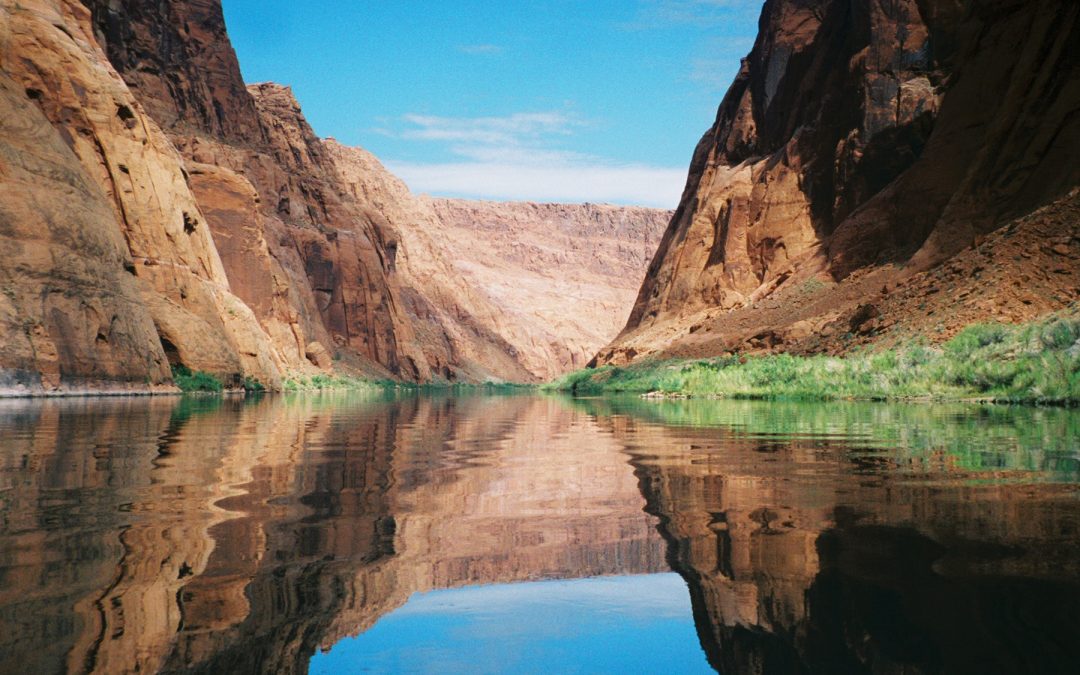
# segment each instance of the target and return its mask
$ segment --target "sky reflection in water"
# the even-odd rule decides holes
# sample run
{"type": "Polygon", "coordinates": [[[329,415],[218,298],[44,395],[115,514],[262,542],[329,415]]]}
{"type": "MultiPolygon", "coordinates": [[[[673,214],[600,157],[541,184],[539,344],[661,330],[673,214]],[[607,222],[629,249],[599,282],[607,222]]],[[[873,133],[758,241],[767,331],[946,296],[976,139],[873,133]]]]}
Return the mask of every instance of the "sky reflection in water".
{"type": "Polygon", "coordinates": [[[381,619],[373,628],[357,637],[342,640],[327,653],[315,655],[310,669],[313,675],[349,672],[563,673],[713,673],[697,640],[685,582],[675,573],[562,581],[549,581],[437,591],[414,596],[400,609],[381,619]]]}

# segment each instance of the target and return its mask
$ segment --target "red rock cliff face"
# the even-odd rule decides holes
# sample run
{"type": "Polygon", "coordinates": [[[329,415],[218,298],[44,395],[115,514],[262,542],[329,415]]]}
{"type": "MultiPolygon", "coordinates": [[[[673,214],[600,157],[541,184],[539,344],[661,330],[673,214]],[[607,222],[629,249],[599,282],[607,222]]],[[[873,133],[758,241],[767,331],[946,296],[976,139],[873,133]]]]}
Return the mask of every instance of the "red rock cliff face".
{"type": "Polygon", "coordinates": [[[406,314],[410,317],[432,374],[450,380],[546,380],[585,364],[594,352],[616,335],[623,324],[648,261],[672,212],[655,209],[588,204],[578,205],[486,202],[415,197],[369,153],[328,140],[322,146],[332,159],[348,194],[382,216],[395,234],[395,271],[406,314]]]}
{"type": "Polygon", "coordinates": [[[408,379],[537,381],[581,365],[618,331],[667,213],[646,209],[463,204],[457,208],[416,199],[368,153],[317,138],[288,87],[271,84],[244,87],[217,0],[163,2],[152,10],[140,2],[87,0],[109,59],[152,116],[161,122],[188,165],[189,183],[206,216],[233,291],[249,305],[272,340],[280,369],[328,368],[333,354],[341,365],[372,365],[408,379]],[[561,253],[505,259],[519,234],[529,240],[529,251],[561,253]],[[572,298],[596,305],[589,321],[572,298]],[[476,229],[489,233],[491,246],[476,246],[476,229]]]}
{"type": "Polygon", "coordinates": [[[180,157],[156,123],[150,119],[106,59],[93,35],[90,12],[77,1],[0,2],[0,88],[3,92],[4,120],[0,143],[0,185],[5,195],[0,208],[0,239],[3,243],[4,300],[0,302],[0,393],[18,393],[99,388],[126,389],[168,384],[170,362],[210,371],[235,382],[245,372],[273,385],[280,375],[269,355],[269,341],[253,322],[250,311],[231,291],[209,229],[188,184],[180,157]]]}
{"type": "MultiPolygon", "coordinates": [[[[719,108],[717,120],[696,148],[684,197],[654,259],[624,334],[598,360],[619,362],[645,353],[702,354],[737,348],[844,349],[840,342],[805,343],[847,322],[863,302],[881,303],[897,284],[922,282],[917,273],[932,269],[1001,226],[1063,197],[1080,182],[1075,150],[1080,144],[1080,36],[1077,4],[1063,1],[957,0],[951,2],[848,0],[768,0],[763,8],[757,42],[719,108]]],[[[883,322],[887,328],[915,312],[915,302],[898,304],[883,322]]],[[[1074,221],[1049,228],[1069,246],[1077,227],[1074,221]]],[[[1061,286],[1062,298],[1044,310],[1066,305],[1077,293],[1067,278],[1061,286]]],[[[991,248],[983,268],[1000,267],[991,248]]],[[[1022,308],[1011,314],[1003,318],[1027,318],[1022,308]]]]}
{"type": "Polygon", "coordinates": [[[364,372],[391,374],[411,379],[426,379],[430,375],[406,317],[397,307],[398,290],[392,276],[394,242],[378,216],[344,194],[332,164],[288,88],[270,84],[245,88],[234,52],[228,40],[219,0],[163,2],[151,10],[144,3],[87,1],[110,60],[149,111],[159,119],[192,169],[192,186],[219,243],[227,274],[236,291],[256,312],[262,328],[274,338],[277,358],[285,369],[331,368],[331,354],[364,372]]]}
{"type": "Polygon", "coordinates": [[[440,232],[453,264],[450,274],[467,286],[484,290],[486,306],[491,308],[490,329],[505,337],[516,357],[536,379],[546,380],[584,366],[595,352],[618,333],[632,305],[637,286],[672,213],[656,209],[589,204],[580,205],[482,202],[444,199],[426,199],[441,224],[440,232]]]}
{"type": "Polygon", "coordinates": [[[350,194],[383,216],[397,235],[396,270],[406,313],[411,318],[432,374],[451,380],[543,381],[585,364],[594,352],[617,334],[626,317],[648,261],[671,213],[655,209],[588,204],[576,205],[483,202],[416,197],[370,153],[329,141],[324,144],[350,194]]]}

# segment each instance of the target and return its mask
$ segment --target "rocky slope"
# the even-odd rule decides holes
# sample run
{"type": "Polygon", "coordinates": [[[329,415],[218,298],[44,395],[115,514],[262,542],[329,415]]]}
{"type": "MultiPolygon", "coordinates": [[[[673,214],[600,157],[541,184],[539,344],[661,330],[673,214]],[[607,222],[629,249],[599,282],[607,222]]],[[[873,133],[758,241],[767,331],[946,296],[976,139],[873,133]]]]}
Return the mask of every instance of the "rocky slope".
{"type": "Polygon", "coordinates": [[[405,309],[418,333],[433,373],[447,379],[532,381],[548,379],[584,365],[594,353],[616,335],[625,320],[647,263],[672,213],[655,209],[587,204],[574,205],[464,201],[412,196],[405,185],[390,173],[368,152],[329,140],[325,145],[351,195],[383,216],[399,238],[394,261],[405,309]]]}
{"type": "Polygon", "coordinates": [[[272,387],[289,375],[330,371],[413,380],[536,380],[578,365],[614,335],[644,268],[646,250],[667,217],[659,212],[598,207],[469,206],[478,222],[462,219],[462,212],[415,198],[369,154],[316,137],[289,88],[269,83],[246,87],[225,29],[220,0],[169,0],[150,6],[133,0],[0,0],[0,94],[4,113],[0,128],[0,238],[3,284],[0,314],[0,394],[168,388],[174,365],[212,372],[233,385],[250,376],[272,387]],[[544,254],[550,268],[511,249],[510,236],[531,231],[530,252],[577,246],[566,258],[544,254]],[[574,298],[597,299],[599,321],[582,322],[574,298]],[[559,301],[549,300],[536,286],[545,278],[561,280],[559,301]],[[488,250],[475,241],[480,231],[497,243],[488,250]],[[518,287],[507,276],[528,280],[518,287]]]}
{"type": "Polygon", "coordinates": [[[1080,297],[1076,283],[1080,240],[1072,189],[1080,183],[1076,147],[1080,147],[1080,7],[1067,1],[962,0],[943,2],[844,0],[768,0],[763,8],[758,39],[694,155],[684,196],[653,262],[624,332],[596,361],[620,363],[649,354],[696,356],[734,350],[841,350],[903,330],[946,338],[965,321],[996,317],[1014,319],[1064,307],[1080,297]],[[1010,265],[1011,247],[993,233],[1004,227],[1020,234],[1040,256],[1045,243],[1054,272],[1034,305],[1012,285],[1043,274],[1035,262],[1010,265]],[[975,245],[983,262],[961,265],[951,283],[971,286],[966,294],[941,286],[942,265],[975,245]],[[936,316],[926,317],[922,310],[932,287],[942,291],[936,316]],[[988,278],[1010,266],[1010,273],[993,285],[988,278]],[[896,287],[924,290],[897,294],[896,287]]]}

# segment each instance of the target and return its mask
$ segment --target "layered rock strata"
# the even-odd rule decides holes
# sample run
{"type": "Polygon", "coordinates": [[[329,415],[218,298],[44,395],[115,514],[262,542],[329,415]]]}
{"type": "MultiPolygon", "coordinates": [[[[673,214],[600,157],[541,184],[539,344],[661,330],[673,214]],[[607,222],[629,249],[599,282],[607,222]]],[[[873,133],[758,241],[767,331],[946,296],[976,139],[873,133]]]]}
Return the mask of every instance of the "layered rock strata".
{"type": "Polygon", "coordinates": [[[596,351],[618,333],[629,312],[641,278],[672,212],[653,209],[589,204],[579,205],[474,202],[460,200],[426,199],[442,226],[440,245],[445,247],[454,266],[450,276],[471,288],[482,289],[492,316],[491,327],[506,339],[518,359],[535,378],[548,379],[584,366],[596,351]]]}
{"type": "Polygon", "coordinates": [[[588,204],[578,205],[485,202],[415,197],[368,152],[329,140],[325,145],[351,195],[383,216],[398,235],[396,268],[406,312],[412,319],[434,374],[450,379],[534,381],[548,379],[581,366],[619,331],[633,301],[634,294],[671,212],[656,209],[588,204]]]}

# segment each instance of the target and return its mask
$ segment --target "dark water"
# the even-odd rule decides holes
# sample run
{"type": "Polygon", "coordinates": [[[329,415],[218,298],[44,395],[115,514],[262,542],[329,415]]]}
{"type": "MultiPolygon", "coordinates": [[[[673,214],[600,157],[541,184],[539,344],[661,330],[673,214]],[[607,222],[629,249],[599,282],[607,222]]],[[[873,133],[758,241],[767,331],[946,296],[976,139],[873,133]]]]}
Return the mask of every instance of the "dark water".
{"type": "Polygon", "coordinates": [[[255,673],[426,672],[1031,673],[1080,672],[1080,414],[1070,411],[963,406],[821,405],[715,402],[575,401],[531,396],[388,399],[344,395],[232,399],[0,402],[0,673],[149,672],[255,673]]]}

